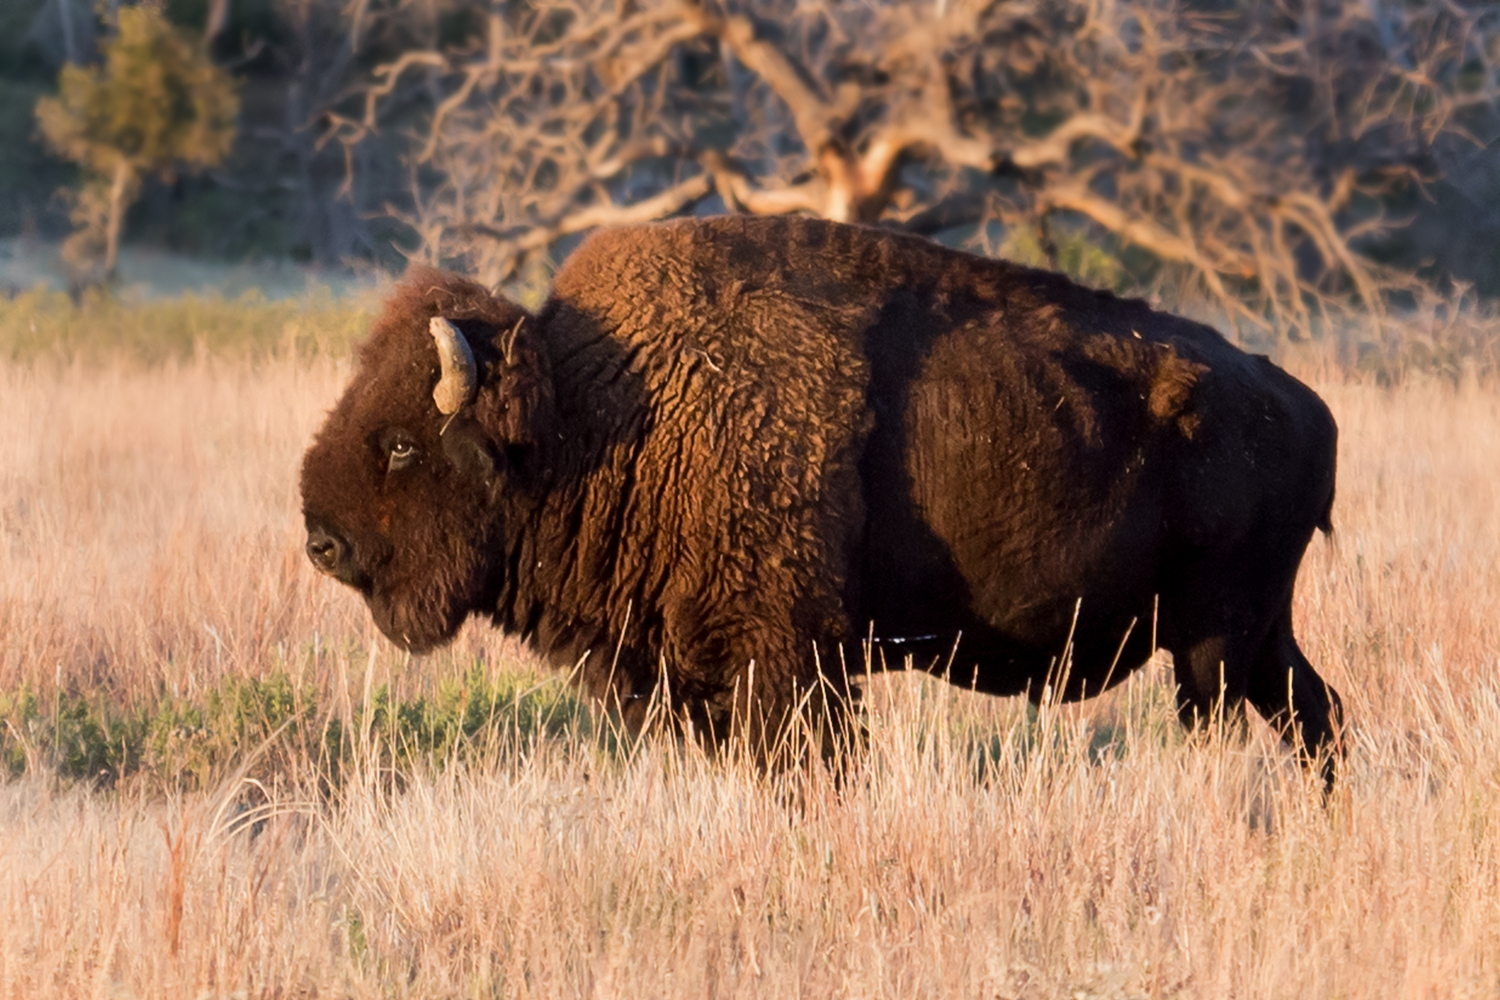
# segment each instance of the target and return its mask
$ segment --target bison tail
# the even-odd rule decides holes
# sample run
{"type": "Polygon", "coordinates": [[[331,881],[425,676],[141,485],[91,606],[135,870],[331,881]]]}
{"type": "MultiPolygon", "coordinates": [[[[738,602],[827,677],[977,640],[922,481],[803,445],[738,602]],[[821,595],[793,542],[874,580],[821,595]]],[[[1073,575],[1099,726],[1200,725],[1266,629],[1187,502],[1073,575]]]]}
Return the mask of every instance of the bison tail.
{"type": "Polygon", "coordinates": [[[1335,496],[1334,492],[1330,491],[1329,497],[1317,523],[1317,527],[1324,535],[1332,537],[1334,531],[1334,526],[1332,518],[1332,514],[1335,496]]]}

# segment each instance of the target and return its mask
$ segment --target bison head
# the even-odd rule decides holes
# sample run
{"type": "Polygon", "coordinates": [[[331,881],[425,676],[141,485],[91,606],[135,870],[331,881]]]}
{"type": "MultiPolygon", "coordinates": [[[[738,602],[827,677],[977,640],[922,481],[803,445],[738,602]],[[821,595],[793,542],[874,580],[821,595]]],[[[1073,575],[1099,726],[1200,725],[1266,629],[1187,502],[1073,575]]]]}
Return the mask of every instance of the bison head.
{"type": "Polygon", "coordinates": [[[316,568],[362,593],[380,630],[400,646],[419,653],[449,640],[470,612],[493,600],[501,581],[507,500],[526,492],[512,488],[524,476],[551,409],[550,383],[532,320],[522,309],[457,276],[419,267],[396,289],[359,356],[356,373],[304,457],[301,480],[308,555],[316,568]]]}

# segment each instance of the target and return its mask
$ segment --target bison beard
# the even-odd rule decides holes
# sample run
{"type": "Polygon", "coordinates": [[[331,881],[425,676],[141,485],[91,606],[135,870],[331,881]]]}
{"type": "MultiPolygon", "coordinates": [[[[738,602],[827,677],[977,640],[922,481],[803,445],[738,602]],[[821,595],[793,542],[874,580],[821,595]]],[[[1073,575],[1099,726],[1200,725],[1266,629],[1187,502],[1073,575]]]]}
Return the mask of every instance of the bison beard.
{"type": "Polygon", "coordinates": [[[580,676],[593,693],[636,719],[661,682],[676,714],[720,738],[747,722],[759,737],[775,736],[809,691],[833,709],[849,689],[840,664],[865,662],[860,640],[874,638],[874,669],[908,655],[986,693],[1088,697],[1121,680],[1160,646],[1172,651],[1185,723],[1249,703],[1313,757],[1336,742],[1340,702],[1303,656],[1292,633],[1292,585],[1312,532],[1330,527],[1337,427],[1318,396],[1263,358],[1240,351],[1207,327],[1043,273],[878,230],[800,219],[725,218],[618,229],[593,236],[559,271],[552,296],[535,316],[455,275],[415,268],[394,295],[359,357],[358,371],[304,458],[302,486],[312,562],[365,594],[383,632],[403,647],[422,651],[449,640],[467,615],[480,612],[580,676]]]}

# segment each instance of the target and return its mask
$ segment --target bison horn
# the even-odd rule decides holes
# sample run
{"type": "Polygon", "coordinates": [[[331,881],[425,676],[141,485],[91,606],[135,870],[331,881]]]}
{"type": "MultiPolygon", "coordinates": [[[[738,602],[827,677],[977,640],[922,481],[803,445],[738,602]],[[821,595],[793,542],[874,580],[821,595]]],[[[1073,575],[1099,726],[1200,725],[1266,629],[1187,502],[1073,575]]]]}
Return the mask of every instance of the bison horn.
{"type": "Polygon", "coordinates": [[[477,369],[473,353],[464,335],[454,324],[442,317],[433,317],[430,322],[430,332],[434,340],[441,362],[441,376],[433,391],[433,397],[438,409],[442,414],[451,416],[472,400],[477,388],[477,369]]]}

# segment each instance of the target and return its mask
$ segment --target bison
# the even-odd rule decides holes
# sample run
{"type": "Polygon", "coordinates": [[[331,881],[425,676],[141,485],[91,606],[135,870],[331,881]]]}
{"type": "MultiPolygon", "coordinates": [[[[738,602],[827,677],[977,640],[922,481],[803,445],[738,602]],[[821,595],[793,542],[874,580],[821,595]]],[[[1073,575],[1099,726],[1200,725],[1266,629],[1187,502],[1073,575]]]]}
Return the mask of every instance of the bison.
{"type": "Polygon", "coordinates": [[[301,482],[310,561],[363,595],[381,631],[403,649],[420,652],[447,642],[470,614],[484,615],[555,662],[577,669],[585,686],[636,722],[655,694],[702,731],[723,735],[750,719],[763,735],[783,725],[810,691],[832,707],[850,692],[844,663],[912,659],[982,692],[1083,699],[1116,684],[1160,646],[1172,652],[1181,717],[1189,724],[1248,702],[1312,756],[1335,742],[1341,704],[1297,646],[1291,605],[1298,566],[1315,529],[1331,530],[1337,426],[1319,396],[1261,356],[1244,353],[1208,327],[1047,273],[882,230],[808,219],[731,217],[619,228],[593,235],[564,263],[548,301],[534,314],[456,275],[415,267],[396,290],[359,354],[357,372],[304,457],[301,482]]]}

